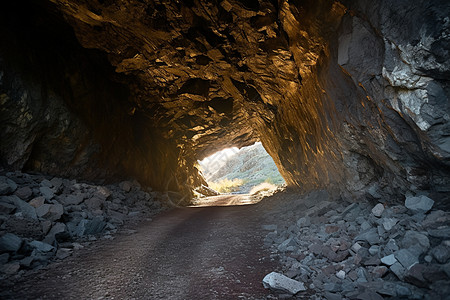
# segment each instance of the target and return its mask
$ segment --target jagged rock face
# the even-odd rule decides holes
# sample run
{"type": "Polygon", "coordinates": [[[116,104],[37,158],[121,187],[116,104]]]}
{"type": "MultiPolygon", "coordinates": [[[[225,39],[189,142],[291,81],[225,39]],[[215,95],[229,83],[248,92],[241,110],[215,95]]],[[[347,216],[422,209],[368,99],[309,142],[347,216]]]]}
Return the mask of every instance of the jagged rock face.
{"type": "Polygon", "coordinates": [[[298,1],[238,0],[208,1],[75,1],[37,1],[29,10],[22,25],[24,6],[9,4],[2,19],[2,35],[11,43],[2,45],[2,116],[2,165],[7,168],[25,168],[92,179],[101,178],[132,177],[157,188],[168,188],[186,194],[203,180],[194,165],[195,161],[226,146],[244,146],[260,139],[289,185],[306,190],[323,187],[356,195],[369,191],[372,196],[400,194],[412,189],[450,190],[449,82],[449,7],[445,0],[428,3],[404,1],[298,1]],[[37,22],[41,25],[34,36],[28,29],[37,22]],[[25,76],[30,68],[34,76],[25,76]]]}

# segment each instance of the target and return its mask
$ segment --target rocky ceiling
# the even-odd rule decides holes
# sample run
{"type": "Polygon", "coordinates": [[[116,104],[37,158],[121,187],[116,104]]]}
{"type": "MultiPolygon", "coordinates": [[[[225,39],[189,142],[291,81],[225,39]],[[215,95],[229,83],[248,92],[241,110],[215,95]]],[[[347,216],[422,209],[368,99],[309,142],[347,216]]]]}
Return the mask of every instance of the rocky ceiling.
{"type": "Polygon", "coordinates": [[[157,189],[175,191],[186,203],[193,188],[204,182],[195,166],[195,161],[227,146],[246,146],[260,139],[290,186],[305,190],[324,188],[355,197],[366,195],[396,199],[408,191],[429,190],[440,192],[450,192],[450,125],[449,121],[450,35],[450,10],[447,1],[224,0],[211,1],[93,0],[38,0],[32,1],[3,1],[0,8],[1,38],[0,75],[1,165],[4,170],[30,170],[89,180],[114,180],[129,176],[157,189]]]}

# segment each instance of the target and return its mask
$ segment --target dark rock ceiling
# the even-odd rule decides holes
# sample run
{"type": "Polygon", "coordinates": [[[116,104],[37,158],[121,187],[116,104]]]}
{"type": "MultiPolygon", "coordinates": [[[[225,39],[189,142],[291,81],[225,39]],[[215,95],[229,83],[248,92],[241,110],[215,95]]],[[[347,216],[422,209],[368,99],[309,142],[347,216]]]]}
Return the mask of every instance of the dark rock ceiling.
{"type": "Polygon", "coordinates": [[[1,3],[0,89],[1,111],[1,164],[4,169],[23,169],[91,180],[112,180],[132,176],[144,184],[186,195],[202,181],[195,166],[195,161],[225,147],[249,145],[260,139],[290,186],[306,190],[325,188],[356,197],[366,194],[396,198],[408,191],[427,190],[446,192],[450,190],[449,66],[450,24],[448,2],[441,1],[316,1],[225,0],[221,1],[67,0],[11,1],[1,3]]]}

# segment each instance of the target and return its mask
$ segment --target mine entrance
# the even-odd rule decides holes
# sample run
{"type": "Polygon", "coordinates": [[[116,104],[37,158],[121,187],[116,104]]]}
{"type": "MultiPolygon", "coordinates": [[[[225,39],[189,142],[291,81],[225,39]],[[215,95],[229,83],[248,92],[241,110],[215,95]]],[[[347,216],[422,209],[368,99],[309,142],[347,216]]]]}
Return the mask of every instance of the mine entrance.
{"type": "Polygon", "coordinates": [[[260,193],[270,192],[284,185],[285,181],[279,172],[272,158],[266,151],[260,142],[257,142],[250,146],[239,149],[235,147],[222,150],[200,161],[199,162],[200,168],[210,188],[221,194],[229,195],[238,194],[250,194],[252,195],[260,193]]]}

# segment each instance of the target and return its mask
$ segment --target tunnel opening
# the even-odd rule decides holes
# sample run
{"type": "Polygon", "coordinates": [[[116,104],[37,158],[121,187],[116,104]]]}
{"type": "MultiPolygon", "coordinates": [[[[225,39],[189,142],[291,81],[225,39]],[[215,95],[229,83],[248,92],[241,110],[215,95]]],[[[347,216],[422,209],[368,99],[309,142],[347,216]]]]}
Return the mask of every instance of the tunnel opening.
{"type": "Polygon", "coordinates": [[[252,145],[240,148],[234,147],[223,149],[207,157],[202,160],[198,161],[200,169],[207,182],[209,187],[218,194],[232,195],[235,194],[249,194],[253,195],[258,194],[271,193],[280,188],[284,187],[285,181],[274,162],[272,158],[265,150],[261,142],[256,142],[252,145]]]}

